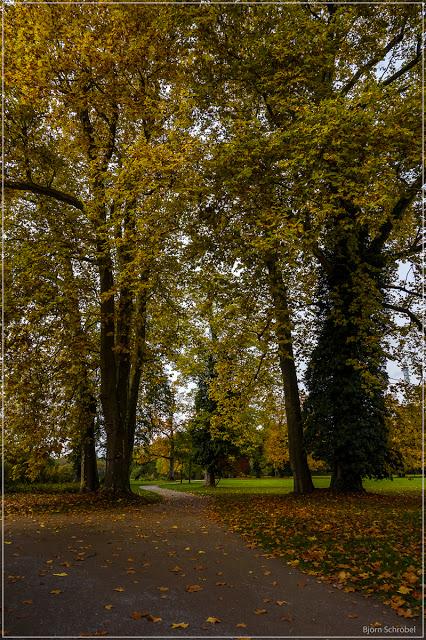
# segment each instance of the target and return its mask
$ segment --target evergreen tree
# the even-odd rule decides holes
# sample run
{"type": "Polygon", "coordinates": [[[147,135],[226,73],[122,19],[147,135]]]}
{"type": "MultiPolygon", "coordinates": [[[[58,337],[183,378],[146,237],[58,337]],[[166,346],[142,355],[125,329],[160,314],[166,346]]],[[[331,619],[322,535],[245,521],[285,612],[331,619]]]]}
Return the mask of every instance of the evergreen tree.
{"type": "Polygon", "coordinates": [[[196,393],[194,402],[195,416],[190,426],[190,430],[194,454],[194,462],[201,465],[206,471],[205,483],[209,486],[216,486],[216,477],[221,474],[226,466],[229,456],[235,456],[238,452],[237,446],[230,440],[225,437],[221,437],[220,428],[216,427],[213,434],[211,428],[211,421],[217,410],[217,401],[210,397],[210,385],[215,376],[213,356],[209,355],[207,359],[206,370],[198,377],[198,389],[196,393]]]}

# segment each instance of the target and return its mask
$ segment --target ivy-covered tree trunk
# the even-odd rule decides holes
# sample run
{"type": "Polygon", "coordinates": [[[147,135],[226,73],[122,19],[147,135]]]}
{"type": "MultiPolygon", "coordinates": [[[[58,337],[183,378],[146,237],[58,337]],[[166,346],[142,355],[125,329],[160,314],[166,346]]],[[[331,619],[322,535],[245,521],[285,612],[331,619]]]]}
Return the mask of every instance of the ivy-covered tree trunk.
{"type": "Polygon", "coordinates": [[[275,329],[278,345],[278,351],[284,389],[286,417],[287,421],[290,464],[293,474],[293,489],[296,494],[304,494],[312,492],[314,488],[308,464],[304,443],[303,425],[295,362],[294,358],[290,315],[287,290],[280,271],[276,255],[269,254],[266,259],[266,265],[268,270],[270,291],[273,302],[276,325],[275,329]]]}
{"type": "Polygon", "coordinates": [[[332,470],[331,487],[335,492],[362,492],[362,477],[384,478],[389,474],[388,428],[386,419],[385,394],[388,381],[385,366],[386,361],[382,342],[384,333],[383,314],[383,298],[381,282],[384,276],[380,255],[369,256],[365,234],[345,217],[335,224],[328,237],[328,270],[323,275],[318,297],[320,332],[307,372],[307,383],[309,394],[306,404],[307,436],[314,456],[327,462],[332,470]]]}

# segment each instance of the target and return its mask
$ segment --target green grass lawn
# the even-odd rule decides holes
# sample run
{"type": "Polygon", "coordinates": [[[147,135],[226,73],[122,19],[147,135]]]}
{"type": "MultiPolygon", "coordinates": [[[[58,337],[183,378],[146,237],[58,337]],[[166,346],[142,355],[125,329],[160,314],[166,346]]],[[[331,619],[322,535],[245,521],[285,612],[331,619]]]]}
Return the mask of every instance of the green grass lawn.
{"type": "MultiPolygon", "coordinates": [[[[139,486],[153,484],[166,488],[181,491],[188,491],[201,494],[218,495],[225,493],[282,494],[291,493],[293,486],[293,478],[245,478],[243,479],[222,479],[216,488],[205,487],[202,481],[190,481],[184,480],[181,485],[180,481],[170,482],[162,480],[154,481],[132,481],[132,489],[136,491],[139,486]]],[[[420,492],[422,487],[422,479],[419,475],[415,477],[397,478],[390,480],[366,480],[363,485],[367,491],[373,493],[383,493],[420,492]]],[[[315,488],[328,488],[330,481],[330,476],[313,476],[315,488]]]]}

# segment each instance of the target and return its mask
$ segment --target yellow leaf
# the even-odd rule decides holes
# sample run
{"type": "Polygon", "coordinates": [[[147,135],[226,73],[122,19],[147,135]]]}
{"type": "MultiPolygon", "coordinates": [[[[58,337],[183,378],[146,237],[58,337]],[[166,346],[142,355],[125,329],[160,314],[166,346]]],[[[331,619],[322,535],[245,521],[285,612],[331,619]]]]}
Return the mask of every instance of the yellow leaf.
{"type": "Polygon", "coordinates": [[[29,599],[27,600],[23,600],[22,603],[27,605],[31,605],[33,604],[33,600],[29,599]]]}
{"type": "Polygon", "coordinates": [[[174,567],[169,570],[172,572],[173,572],[177,573],[181,571],[182,571],[182,569],[179,565],[175,565],[174,567]]]}
{"type": "Polygon", "coordinates": [[[201,591],[204,588],[200,585],[196,584],[192,585],[188,585],[186,588],[186,591],[190,593],[195,592],[201,591]]]}
{"type": "Polygon", "coordinates": [[[113,605],[111,604],[108,604],[104,605],[104,608],[107,610],[111,610],[113,607],[113,605]]]}
{"type": "Polygon", "coordinates": [[[61,572],[59,573],[53,573],[54,576],[58,576],[63,577],[69,575],[65,572],[61,572]]]}
{"type": "Polygon", "coordinates": [[[260,615],[268,613],[266,609],[255,609],[254,612],[256,615],[260,615]]]}
{"type": "Polygon", "coordinates": [[[243,623],[237,623],[236,626],[238,628],[246,628],[247,626],[247,624],[243,623]]]}
{"type": "Polygon", "coordinates": [[[179,622],[181,623],[173,623],[170,625],[172,629],[176,629],[180,628],[184,629],[188,628],[189,624],[190,623],[179,622]]]}
{"type": "Polygon", "coordinates": [[[163,586],[158,587],[156,588],[161,592],[165,592],[169,591],[169,587],[163,586]]]}
{"type": "Polygon", "coordinates": [[[398,590],[398,593],[405,594],[403,595],[409,594],[411,590],[410,588],[405,586],[406,585],[401,585],[398,590]]]}
{"type": "Polygon", "coordinates": [[[122,587],[120,586],[113,589],[116,591],[119,592],[123,592],[126,590],[122,587]]]}
{"type": "Polygon", "coordinates": [[[218,618],[213,616],[209,616],[206,620],[207,623],[216,624],[221,622],[221,619],[218,618]]]}
{"type": "Polygon", "coordinates": [[[52,594],[57,595],[63,592],[59,589],[54,589],[49,592],[52,594]]]}
{"type": "Polygon", "coordinates": [[[288,604],[288,602],[284,600],[277,600],[276,603],[279,606],[281,606],[285,604],[288,604]]]}

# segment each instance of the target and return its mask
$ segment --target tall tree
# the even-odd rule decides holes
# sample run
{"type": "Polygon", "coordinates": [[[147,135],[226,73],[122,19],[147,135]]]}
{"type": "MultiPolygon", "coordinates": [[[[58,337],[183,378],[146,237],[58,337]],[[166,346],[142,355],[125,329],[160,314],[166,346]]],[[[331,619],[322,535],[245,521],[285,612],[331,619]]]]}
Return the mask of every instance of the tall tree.
{"type": "MultiPolygon", "coordinates": [[[[207,95],[221,93],[213,113],[221,118],[221,126],[213,127],[224,163],[241,187],[233,190],[234,203],[240,207],[252,201],[252,212],[258,212],[260,232],[253,232],[259,257],[264,251],[273,300],[281,274],[275,274],[270,251],[277,265],[289,267],[288,240],[299,245],[305,256],[312,254],[318,261],[321,273],[323,304],[323,332],[319,334],[318,364],[309,378],[312,393],[309,414],[321,430],[333,425],[329,440],[337,458],[332,484],[338,490],[360,489],[362,473],[382,473],[387,446],[384,394],[387,382],[384,367],[383,324],[389,322],[383,310],[390,307],[383,291],[393,280],[398,252],[391,252],[400,228],[413,213],[413,202],[421,186],[420,149],[415,141],[420,139],[420,63],[422,52],[419,8],[405,4],[394,11],[384,5],[378,9],[362,5],[309,4],[287,7],[234,7],[224,14],[213,7],[199,25],[198,34],[209,55],[203,74],[209,79],[207,95]],[[347,423],[349,406],[361,408],[367,425],[359,439],[356,427],[347,423]],[[342,371],[347,382],[347,411],[343,414],[330,400],[338,398],[342,371]],[[328,407],[313,405],[324,387],[324,376],[333,389],[328,395],[328,407]],[[362,450],[361,458],[372,458],[355,472],[356,463],[344,468],[357,448],[362,450]],[[364,415],[373,394],[375,410],[370,420],[364,415]],[[368,429],[375,431],[370,443],[368,429]],[[377,457],[371,454],[373,440],[377,457]],[[327,423],[322,419],[327,409],[327,423]]],[[[280,305],[282,322],[277,318],[277,330],[285,325],[286,290],[281,286],[280,305]]],[[[293,405],[293,419],[288,421],[289,435],[293,430],[291,422],[301,425],[300,408],[293,405]]],[[[281,364],[291,366],[291,352],[282,350],[281,364]]],[[[282,330],[277,343],[289,344],[282,330]]],[[[322,438],[311,430],[311,437],[319,444],[322,438]]],[[[287,370],[287,386],[294,376],[287,370]]]]}
{"type": "Polygon", "coordinates": [[[7,15],[8,42],[6,83],[10,108],[36,102],[39,121],[37,143],[44,146],[48,139],[55,169],[49,172],[33,162],[32,149],[24,128],[20,140],[16,140],[6,171],[5,188],[62,202],[64,215],[75,209],[83,213],[90,227],[91,245],[98,273],[100,326],[100,396],[107,438],[107,461],[105,488],[114,492],[129,491],[129,468],[134,438],[138,393],[144,356],[147,309],[155,263],[170,229],[175,227],[175,213],[169,205],[172,198],[170,188],[180,169],[185,151],[185,135],[179,125],[180,105],[184,111],[185,101],[176,102],[175,83],[177,29],[176,14],[166,8],[159,13],[151,7],[115,7],[51,6],[8,6],[7,15]]]}

